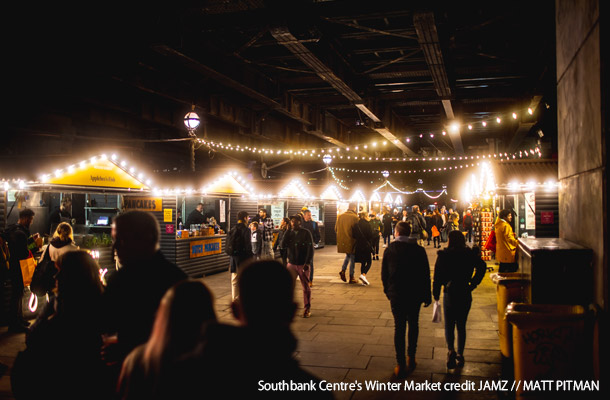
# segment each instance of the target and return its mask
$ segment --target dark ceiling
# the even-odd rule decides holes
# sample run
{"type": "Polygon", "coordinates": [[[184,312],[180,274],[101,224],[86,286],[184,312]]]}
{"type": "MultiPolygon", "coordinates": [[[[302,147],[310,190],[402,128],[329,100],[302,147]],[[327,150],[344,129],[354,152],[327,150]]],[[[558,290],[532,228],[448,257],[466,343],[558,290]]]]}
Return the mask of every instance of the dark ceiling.
{"type": "MultiPolygon", "coordinates": [[[[200,138],[243,146],[284,150],[342,148],[343,153],[381,159],[385,157],[447,157],[517,151],[535,146],[543,130],[542,145],[544,158],[551,158],[555,150],[555,34],[553,1],[509,2],[452,2],[434,7],[434,2],[217,0],[163,5],[102,3],[96,8],[77,9],[54,5],[35,9],[14,9],[5,48],[4,97],[7,102],[0,162],[5,172],[33,164],[42,166],[65,163],[102,150],[119,151],[154,170],[188,171],[191,165],[188,135],[182,120],[192,105],[205,122],[195,133],[200,138]],[[385,140],[387,145],[364,150],[362,144],[385,140]],[[462,125],[459,134],[447,130],[453,119],[462,125]],[[534,110],[532,117],[525,112],[529,106],[534,110]]],[[[248,166],[258,172],[261,162],[271,165],[287,161],[287,156],[230,151],[202,146],[195,151],[197,170],[227,165],[248,166]]],[[[318,157],[296,157],[269,174],[320,169],[318,157]]],[[[351,168],[417,169],[417,165],[369,165],[337,158],[333,165],[351,168]]]]}

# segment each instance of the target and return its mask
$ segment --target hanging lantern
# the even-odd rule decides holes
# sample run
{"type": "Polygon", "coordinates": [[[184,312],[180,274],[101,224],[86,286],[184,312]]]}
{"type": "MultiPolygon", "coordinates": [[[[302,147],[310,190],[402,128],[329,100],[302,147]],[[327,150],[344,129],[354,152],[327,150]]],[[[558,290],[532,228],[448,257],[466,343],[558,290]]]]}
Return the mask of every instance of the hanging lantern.
{"type": "Polygon", "coordinates": [[[193,104],[192,109],[192,110],[185,115],[184,119],[184,123],[187,128],[190,132],[196,130],[200,124],[200,118],[197,113],[194,112],[194,106],[193,104]]]}
{"type": "Polygon", "coordinates": [[[383,177],[387,179],[389,176],[389,171],[385,170],[382,173],[383,177]]]}
{"type": "Polygon", "coordinates": [[[330,154],[326,154],[322,159],[325,164],[328,165],[332,162],[332,156],[330,154]]]}

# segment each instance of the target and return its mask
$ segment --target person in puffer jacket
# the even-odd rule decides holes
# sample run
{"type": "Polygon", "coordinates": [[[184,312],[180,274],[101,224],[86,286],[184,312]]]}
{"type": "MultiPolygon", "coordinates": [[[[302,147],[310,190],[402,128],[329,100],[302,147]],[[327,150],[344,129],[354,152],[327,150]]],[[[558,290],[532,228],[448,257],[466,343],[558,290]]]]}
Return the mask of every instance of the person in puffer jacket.
{"type": "Polygon", "coordinates": [[[499,263],[499,272],[516,272],[518,268],[518,265],[515,260],[516,249],[518,244],[511,226],[512,216],[511,210],[505,209],[500,212],[495,224],[496,248],[496,259],[499,263]]]}

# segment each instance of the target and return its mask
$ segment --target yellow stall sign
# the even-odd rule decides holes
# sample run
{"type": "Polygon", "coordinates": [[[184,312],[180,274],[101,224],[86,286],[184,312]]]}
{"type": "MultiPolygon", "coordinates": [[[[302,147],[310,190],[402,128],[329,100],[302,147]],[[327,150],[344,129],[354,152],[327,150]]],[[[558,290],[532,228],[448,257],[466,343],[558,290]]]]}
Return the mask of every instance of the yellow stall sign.
{"type": "Polygon", "coordinates": [[[222,248],[221,244],[222,238],[216,238],[214,239],[198,240],[190,242],[190,258],[195,258],[215,254],[219,254],[222,252],[222,248]]]}
{"type": "Polygon", "coordinates": [[[162,209],[162,198],[150,197],[137,197],[125,196],[123,203],[123,208],[128,209],[144,211],[156,211],[160,212],[162,209]]]}

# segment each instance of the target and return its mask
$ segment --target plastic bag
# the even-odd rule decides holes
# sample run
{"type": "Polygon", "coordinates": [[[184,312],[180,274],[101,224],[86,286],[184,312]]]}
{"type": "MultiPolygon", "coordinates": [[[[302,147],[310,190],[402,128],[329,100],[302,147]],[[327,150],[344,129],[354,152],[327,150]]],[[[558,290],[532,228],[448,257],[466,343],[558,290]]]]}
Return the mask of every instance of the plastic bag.
{"type": "Polygon", "coordinates": [[[433,311],[432,322],[437,323],[441,323],[442,319],[441,306],[438,300],[435,300],[433,304],[433,311]]]}

